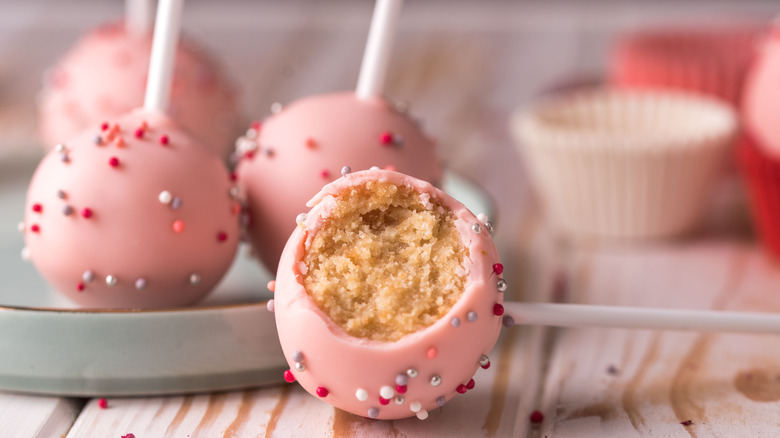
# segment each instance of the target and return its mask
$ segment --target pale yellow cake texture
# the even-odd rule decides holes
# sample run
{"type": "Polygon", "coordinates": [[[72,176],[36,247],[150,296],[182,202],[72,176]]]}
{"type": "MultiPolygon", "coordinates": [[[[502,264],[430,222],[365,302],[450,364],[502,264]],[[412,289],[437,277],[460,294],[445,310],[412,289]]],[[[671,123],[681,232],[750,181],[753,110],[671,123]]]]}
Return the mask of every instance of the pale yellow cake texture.
{"type": "Polygon", "coordinates": [[[393,341],[431,325],[445,315],[463,293],[467,277],[462,264],[469,254],[455,226],[455,215],[428,195],[422,195],[409,187],[383,182],[372,181],[360,186],[350,187],[338,194],[336,207],[314,237],[304,256],[307,271],[303,278],[306,290],[322,311],[351,336],[381,341],[393,341]]]}

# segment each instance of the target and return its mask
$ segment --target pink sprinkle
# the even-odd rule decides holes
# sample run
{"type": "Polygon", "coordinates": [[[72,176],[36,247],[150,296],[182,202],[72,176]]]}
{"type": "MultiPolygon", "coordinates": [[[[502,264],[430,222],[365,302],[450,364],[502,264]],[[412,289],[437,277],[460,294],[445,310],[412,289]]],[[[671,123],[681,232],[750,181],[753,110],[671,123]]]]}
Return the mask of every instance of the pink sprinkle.
{"type": "Polygon", "coordinates": [[[327,397],[329,393],[328,389],[327,389],[323,387],[317,387],[316,392],[316,393],[319,397],[323,398],[327,397]]]}
{"type": "Polygon", "coordinates": [[[388,405],[390,400],[388,399],[386,399],[380,396],[379,399],[380,404],[383,405],[388,405]]]}
{"type": "Polygon", "coordinates": [[[497,263],[493,265],[493,272],[498,275],[500,275],[503,273],[504,269],[503,265],[501,263],[497,263]]]}
{"type": "Polygon", "coordinates": [[[272,292],[276,291],[275,290],[276,283],[275,280],[270,280],[267,284],[267,289],[272,292]]]}
{"type": "Polygon", "coordinates": [[[111,157],[109,160],[109,165],[112,167],[118,167],[120,163],[119,159],[116,157],[111,157]]]}
{"type": "Polygon", "coordinates": [[[396,392],[398,392],[400,394],[405,394],[407,391],[407,386],[405,385],[396,385],[396,392]]]}
{"type": "Polygon", "coordinates": [[[240,204],[236,203],[234,203],[231,207],[231,213],[234,215],[240,214],[241,208],[240,204]]]}
{"type": "Polygon", "coordinates": [[[136,438],[134,434],[133,433],[129,433],[127,434],[122,436],[121,438],[136,438]]]}
{"type": "Polygon", "coordinates": [[[43,209],[42,205],[38,203],[37,203],[32,206],[32,211],[37,213],[41,213],[43,209]]]}
{"type": "Polygon", "coordinates": [[[140,139],[141,138],[144,136],[144,130],[141,128],[137,128],[134,134],[135,137],[140,139]]]}
{"type": "Polygon", "coordinates": [[[79,282],[76,286],[76,289],[80,292],[84,290],[85,286],[83,283],[79,282]]]}
{"type": "Polygon", "coordinates": [[[109,124],[107,122],[103,122],[101,125],[101,130],[104,131],[108,129],[109,128],[109,124]]]}
{"type": "Polygon", "coordinates": [[[427,350],[426,355],[426,357],[429,359],[433,359],[437,357],[438,353],[438,351],[435,347],[431,347],[427,350]]]}
{"type": "Polygon", "coordinates": [[[40,232],[40,228],[39,225],[35,224],[32,224],[30,228],[31,231],[35,233],[36,233],[40,232]]]}
{"type": "Polygon", "coordinates": [[[467,392],[468,388],[464,384],[460,384],[456,389],[456,391],[460,394],[464,394],[467,392]]]}
{"type": "Polygon", "coordinates": [[[384,170],[392,171],[396,171],[396,167],[392,165],[388,165],[384,167],[384,170]]]}
{"type": "Polygon", "coordinates": [[[260,130],[262,126],[262,122],[260,121],[254,121],[250,124],[250,128],[253,129],[259,133],[260,130]]]}
{"type": "Polygon", "coordinates": [[[467,384],[466,383],[466,388],[469,390],[473,389],[475,386],[475,382],[473,378],[472,379],[471,378],[467,384]]]}
{"type": "Polygon", "coordinates": [[[183,232],[185,228],[185,226],[184,222],[180,220],[177,220],[173,222],[172,227],[174,231],[174,232],[179,233],[183,232]]]}
{"type": "Polygon", "coordinates": [[[329,178],[330,174],[328,170],[327,169],[323,169],[321,172],[321,177],[326,179],[329,178]]]}
{"type": "Polygon", "coordinates": [[[497,303],[496,303],[493,310],[494,314],[495,315],[499,316],[504,314],[504,308],[501,304],[497,303]]]}
{"type": "Polygon", "coordinates": [[[285,370],[283,374],[284,380],[289,383],[291,383],[295,381],[296,380],[292,372],[288,369],[289,370],[285,370]]]}
{"type": "Polygon", "coordinates": [[[318,145],[316,140],[314,138],[310,137],[306,139],[305,143],[307,148],[311,149],[315,149],[317,146],[318,145]]]}
{"type": "Polygon", "coordinates": [[[100,398],[97,403],[98,403],[98,407],[101,409],[105,409],[108,408],[108,403],[106,398],[100,398]]]}
{"type": "Polygon", "coordinates": [[[223,232],[219,232],[217,236],[217,240],[220,242],[222,242],[226,241],[228,236],[227,233],[223,232]]]}
{"type": "Polygon", "coordinates": [[[84,208],[81,213],[82,217],[86,218],[87,219],[92,217],[93,213],[93,211],[89,208],[84,208]]]}
{"type": "Polygon", "coordinates": [[[393,136],[391,132],[385,131],[380,134],[380,142],[384,145],[388,145],[392,144],[393,140],[393,136]]]}
{"type": "Polygon", "coordinates": [[[170,138],[166,135],[162,135],[159,140],[160,144],[164,145],[168,145],[170,140],[168,139],[170,138]]]}

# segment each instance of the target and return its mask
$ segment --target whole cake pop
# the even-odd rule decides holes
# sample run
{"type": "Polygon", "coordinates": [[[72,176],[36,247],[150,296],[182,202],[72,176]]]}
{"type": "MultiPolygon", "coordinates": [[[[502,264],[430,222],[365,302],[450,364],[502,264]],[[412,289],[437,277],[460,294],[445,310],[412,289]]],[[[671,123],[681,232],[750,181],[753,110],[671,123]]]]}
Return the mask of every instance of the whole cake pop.
{"type": "Polygon", "coordinates": [[[331,183],[309,202],[312,211],[301,217],[282,254],[274,288],[273,304],[281,345],[292,369],[284,374],[287,381],[297,380],[307,391],[344,410],[369,418],[391,419],[415,416],[424,419],[429,411],[472,388],[474,371],[491,365],[487,355],[495,344],[502,324],[504,281],[498,255],[489,231],[491,225],[473,215],[463,205],[430,184],[396,172],[376,169],[349,174],[331,183]]]}
{"type": "Polygon", "coordinates": [[[194,303],[212,289],[231,265],[239,239],[237,191],[225,166],[218,156],[200,144],[162,112],[167,105],[171,82],[172,56],[177,41],[182,0],[160,0],[145,107],[135,110],[113,122],[106,122],[56,147],[39,164],[28,189],[24,227],[28,256],[45,278],[61,292],[85,307],[130,308],[173,307],[194,303]]]}
{"type": "Polygon", "coordinates": [[[247,197],[249,217],[247,229],[250,240],[266,266],[274,270],[287,237],[292,230],[295,217],[305,209],[305,202],[324,185],[338,177],[343,166],[361,170],[376,166],[393,169],[436,184],[440,182],[442,173],[434,142],[424,134],[418,123],[381,96],[380,90],[388,57],[393,25],[400,9],[400,0],[378,2],[375,12],[357,91],[313,96],[296,101],[261,123],[253,124],[246,135],[237,141],[237,148],[242,157],[237,167],[238,182],[247,197]]]}
{"type": "MultiPolygon", "coordinates": [[[[48,151],[64,139],[71,138],[90,127],[120,116],[142,105],[150,59],[151,33],[130,31],[123,21],[104,25],[85,34],[47,74],[39,100],[38,132],[44,146],[48,151]]],[[[236,135],[243,124],[234,88],[205,52],[190,41],[185,40],[177,47],[170,108],[166,111],[176,122],[189,131],[202,143],[221,156],[227,157],[236,135]]]]}

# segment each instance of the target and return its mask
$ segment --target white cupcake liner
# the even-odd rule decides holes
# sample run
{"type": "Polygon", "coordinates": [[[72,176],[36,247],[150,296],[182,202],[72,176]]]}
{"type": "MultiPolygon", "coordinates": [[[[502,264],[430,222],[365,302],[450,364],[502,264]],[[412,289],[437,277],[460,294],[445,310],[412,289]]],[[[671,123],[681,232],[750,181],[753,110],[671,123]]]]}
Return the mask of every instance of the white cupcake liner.
{"type": "Polygon", "coordinates": [[[700,221],[710,187],[717,176],[736,133],[737,125],[734,110],[716,100],[682,92],[601,89],[562,95],[516,112],[512,117],[510,128],[523,155],[533,183],[554,223],[565,231],[576,235],[639,239],[671,236],[689,231],[700,221]]]}

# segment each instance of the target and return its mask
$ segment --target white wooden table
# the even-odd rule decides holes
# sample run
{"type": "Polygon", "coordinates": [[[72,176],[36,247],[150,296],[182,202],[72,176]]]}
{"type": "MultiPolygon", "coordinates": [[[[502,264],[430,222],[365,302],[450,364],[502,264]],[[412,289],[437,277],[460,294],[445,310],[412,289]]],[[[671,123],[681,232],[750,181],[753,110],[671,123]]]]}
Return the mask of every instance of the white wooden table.
{"type": "MultiPolygon", "coordinates": [[[[497,238],[514,298],[665,307],[780,311],[780,270],[766,259],[753,239],[744,237],[744,219],[737,204],[713,210],[710,230],[684,241],[620,247],[557,240],[532,199],[520,160],[505,129],[509,112],[545,89],[569,79],[603,73],[609,40],[623,29],[641,23],[731,15],[768,19],[779,7],[771,1],[729,2],[457,2],[421,1],[406,2],[386,91],[392,98],[409,101],[429,132],[437,136],[446,165],[478,181],[495,200],[499,213],[497,238]],[[568,288],[552,288],[556,277],[565,278],[568,288]]],[[[144,398],[109,398],[105,409],[95,400],[0,393],[0,434],[4,437],[134,437],[355,436],[439,436],[638,437],[780,436],[780,351],[776,337],[764,336],[593,329],[582,330],[518,327],[505,331],[491,356],[493,367],[477,375],[476,389],[433,412],[428,420],[371,421],[337,411],[291,384],[222,393],[144,398]],[[544,413],[544,421],[534,425],[528,418],[534,409],[544,413]]],[[[371,10],[371,2],[190,2],[185,9],[185,27],[198,39],[221,53],[227,67],[242,85],[248,114],[263,117],[273,101],[287,102],[305,95],[354,87],[371,10]]],[[[34,153],[34,95],[42,72],[75,38],[80,30],[120,14],[120,4],[97,1],[13,1],[0,3],[0,159],[34,153]]]]}

